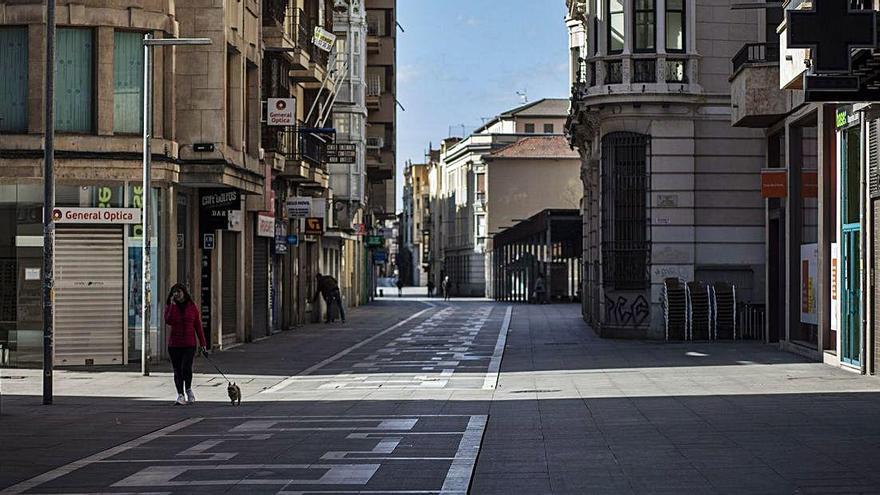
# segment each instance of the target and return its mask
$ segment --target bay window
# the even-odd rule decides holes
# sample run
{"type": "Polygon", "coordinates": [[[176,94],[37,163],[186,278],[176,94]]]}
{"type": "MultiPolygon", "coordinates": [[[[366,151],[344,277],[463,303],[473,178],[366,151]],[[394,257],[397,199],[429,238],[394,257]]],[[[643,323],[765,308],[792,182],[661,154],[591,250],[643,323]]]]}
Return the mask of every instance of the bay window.
{"type": "Polygon", "coordinates": [[[685,52],[685,0],[667,0],[666,9],[666,50],[669,52],[685,52]]]}
{"type": "Polygon", "coordinates": [[[607,24],[607,30],[608,34],[607,39],[609,53],[618,53],[622,52],[624,48],[625,32],[624,0],[607,0],[606,9],[608,13],[607,24]]]}

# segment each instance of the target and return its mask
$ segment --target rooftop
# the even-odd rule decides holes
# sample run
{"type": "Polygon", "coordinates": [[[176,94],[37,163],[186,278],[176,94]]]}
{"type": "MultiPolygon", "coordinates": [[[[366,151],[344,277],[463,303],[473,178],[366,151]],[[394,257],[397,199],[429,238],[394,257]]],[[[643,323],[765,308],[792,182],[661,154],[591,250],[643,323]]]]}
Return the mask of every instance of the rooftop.
{"type": "Polygon", "coordinates": [[[572,149],[564,136],[560,135],[536,135],[522,138],[511,144],[495,151],[490,154],[488,158],[518,158],[575,159],[579,158],[579,154],[572,149]]]}

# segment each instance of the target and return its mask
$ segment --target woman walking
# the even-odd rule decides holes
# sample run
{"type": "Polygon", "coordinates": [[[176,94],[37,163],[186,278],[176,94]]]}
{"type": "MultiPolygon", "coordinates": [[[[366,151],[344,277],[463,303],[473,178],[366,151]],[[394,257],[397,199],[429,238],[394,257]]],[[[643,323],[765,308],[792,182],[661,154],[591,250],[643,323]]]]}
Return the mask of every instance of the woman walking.
{"type": "Polygon", "coordinates": [[[178,394],[175,405],[193,404],[196,400],[192,390],[193,362],[197,350],[205,351],[206,341],[201,324],[199,310],[185,287],[181,284],[177,284],[172,287],[167,299],[164,314],[165,323],[170,327],[167,340],[168,350],[174,370],[174,381],[178,394]]]}

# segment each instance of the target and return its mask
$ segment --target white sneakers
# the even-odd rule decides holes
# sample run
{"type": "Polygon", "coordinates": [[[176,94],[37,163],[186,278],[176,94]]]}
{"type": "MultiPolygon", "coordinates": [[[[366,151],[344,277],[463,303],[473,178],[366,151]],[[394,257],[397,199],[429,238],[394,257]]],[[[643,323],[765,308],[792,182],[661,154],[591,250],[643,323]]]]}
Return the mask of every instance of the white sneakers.
{"type": "Polygon", "coordinates": [[[195,396],[192,390],[193,389],[189,389],[187,390],[186,391],[186,403],[189,404],[194,404],[195,402],[195,396]]]}
{"type": "Polygon", "coordinates": [[[179,394],[174,404],[175,405],[186,405],[187,401],[183,394],[179,394]]]}

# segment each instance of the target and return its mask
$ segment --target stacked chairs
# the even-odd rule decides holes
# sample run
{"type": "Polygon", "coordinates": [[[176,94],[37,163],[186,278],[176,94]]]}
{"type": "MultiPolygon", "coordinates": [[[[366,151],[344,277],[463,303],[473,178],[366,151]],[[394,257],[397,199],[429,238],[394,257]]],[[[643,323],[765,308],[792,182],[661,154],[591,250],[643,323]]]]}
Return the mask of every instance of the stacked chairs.
{"type": "Polygon", "coordinates": [[[684,340],[688,339],[690,325],[689,320],[690,314],[688,290],[687,286],[679,278],[668,278],[664,280],[663,295],[663,302],[666,336],[666,340],[684,340]]]}
{"type": "Polygon", "coordinates": [[[714,339],[729,340],[735,340],[737,337],[737,329],[736,322],[737,318],[736,295],[736,287],[726,282],[715,283],[712,287],[713,315],[714,315],[714,339]]]}
{"type": "Polygon", "coordinates": [[[689,282],[687,285],[689,290],[691,314],[690,321],[691,325],[690,332],[690,340],[710,340],[712,333],[712,318],[710,290],[708,285],[703,282],[689,282]]]}

